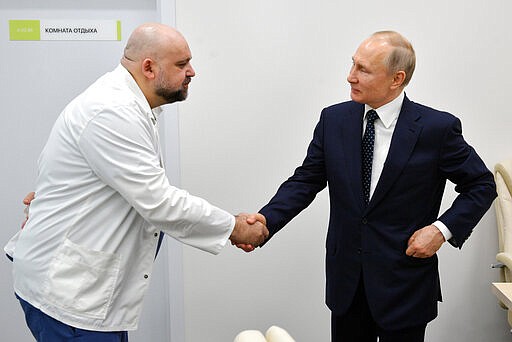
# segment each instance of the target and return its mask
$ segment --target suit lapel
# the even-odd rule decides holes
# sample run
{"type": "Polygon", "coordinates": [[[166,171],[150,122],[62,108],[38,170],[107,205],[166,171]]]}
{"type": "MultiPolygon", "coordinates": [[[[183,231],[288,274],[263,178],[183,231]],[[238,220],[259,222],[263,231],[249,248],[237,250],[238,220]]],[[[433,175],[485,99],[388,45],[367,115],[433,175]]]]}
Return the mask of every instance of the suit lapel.
{"type": "Polygon", "coordinates": [[[355,103],[355,104],[347,115],[341,118],[342,136],[342,146],[345,156],[346,156],[347,174],[355,200],[363,206],[364,202],[362,192],[361,169],[361,151],[362,129],[362,118],[364,110],[364,105],[355,103]]]}
{"type": "Polygon", "coordinates": [[[405,98],[397,122],[393,135],[389,151],[379,180],[373,195],[368,205],[367,210],[368,211],[380,202],[398,177],[407,163],[416,143],[423,126],[418,121],[421,116],[415,111],[411,102],[406,96],[405,98]]]}

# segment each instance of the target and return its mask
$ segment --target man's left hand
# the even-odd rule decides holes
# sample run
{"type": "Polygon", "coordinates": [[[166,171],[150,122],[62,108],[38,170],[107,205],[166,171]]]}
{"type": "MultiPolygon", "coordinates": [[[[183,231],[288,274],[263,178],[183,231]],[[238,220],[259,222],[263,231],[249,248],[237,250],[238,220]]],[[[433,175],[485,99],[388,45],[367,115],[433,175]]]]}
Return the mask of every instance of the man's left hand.
{"type": "Polygon", "coordinates": [[[409,238],[408,243],[408,247],[406,251],[406,255],[418,258],[426,258],[430,257],[436,253],[445,241],[444,236],[437,227],[433,225],[429,225],[418,230],[409,238]]]}

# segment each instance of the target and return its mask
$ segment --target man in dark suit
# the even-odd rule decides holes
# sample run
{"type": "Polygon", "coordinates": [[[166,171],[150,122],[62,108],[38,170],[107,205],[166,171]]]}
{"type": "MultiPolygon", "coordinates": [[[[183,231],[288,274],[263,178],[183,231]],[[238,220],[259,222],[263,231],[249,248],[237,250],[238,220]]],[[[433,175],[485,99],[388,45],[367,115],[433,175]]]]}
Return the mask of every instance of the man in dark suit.
{"type": "MultiPolygon", "coordinates": [[[[409,101],[403,90],[412,76],[415,65],[415,53],[410,43],[397,32],[386,31],[373,34],[360,45],[353,57],[353,65],[347,79],[351,86],[351,101],[337,104],[324,109],[303,163],[288,180],[283,183],[269,203],[249,220],[265,220],[271,237],[311,203],[318,192],[328,186],[330,198],[330,216],[326,247],[326,302],[332,313],[332,341],[371,342],[409,342],[424,341],[426,324],[437,316],[437,302],[441,300],[441,293],[436,252],[446,240],[460,249],[496,196],[494,178],[473,148],[463,139],[460,121],[455,116],[409,101]],[[447,179],[455,184],[458,195],[449,209],[439,216],[440,205],[447,179]]],[[[253,246],[239,245],[248,252],[253,246]]]]}

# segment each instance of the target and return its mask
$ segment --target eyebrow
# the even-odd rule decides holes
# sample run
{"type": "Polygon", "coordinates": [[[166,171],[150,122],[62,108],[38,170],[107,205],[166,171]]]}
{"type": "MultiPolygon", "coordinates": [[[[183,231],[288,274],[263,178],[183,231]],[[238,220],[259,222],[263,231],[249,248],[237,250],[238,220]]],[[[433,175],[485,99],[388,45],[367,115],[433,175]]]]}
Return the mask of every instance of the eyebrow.
{"type": "Polygon", "coordinates": [[[354,57],[354,55],[352,58],[353,64],[361,68],[363,68],[368,69],[369,67],[368,65],[363,62],[359,61],[356,61],[354,57]]]}
{"type": "Polygon", "coordinates": [[[354,65],[359,66],[363,66],[364,68],[364,65],[357,61],[356,61],[354,57],[352,57],[353,66],[354,65]]]}
{"type": "Polygon", "coordinates": [[[189,61],[193,58],[191,57],[190,57],[180,60],[177,61],[176,64],[180,64],[185,63],[185,64],[189,62],[191,62],[189,61]]]}

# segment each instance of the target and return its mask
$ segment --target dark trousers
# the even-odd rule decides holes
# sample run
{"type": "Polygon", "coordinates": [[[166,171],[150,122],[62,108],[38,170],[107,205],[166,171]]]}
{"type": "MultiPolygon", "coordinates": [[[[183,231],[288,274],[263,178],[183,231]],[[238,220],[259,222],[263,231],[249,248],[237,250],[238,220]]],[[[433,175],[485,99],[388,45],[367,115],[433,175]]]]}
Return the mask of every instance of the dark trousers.
{"type": "Polygon", "coordinates": [[[426,324],[423,325],[395,331],[388,331],[383,329],[378,326],[373,318],[368,305],[364,289],[364,284],[361,277],[355,296],[349,309],[345,314],[338,316],[333,313],[331,319],[331,324],[332,342],[376,342],[378,337],[380,342],[423,342],[426,328],[426,324]]]}
{"type": "Polygon", "coordinates": [[[16,295],[25,314],[26,322],[37,342],[123,342],[128,342],[128,334],[126,331],[114,332],[105,332],[85,330],[72,327],[54,319],[44,313],[16,295]]]}

